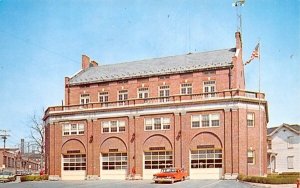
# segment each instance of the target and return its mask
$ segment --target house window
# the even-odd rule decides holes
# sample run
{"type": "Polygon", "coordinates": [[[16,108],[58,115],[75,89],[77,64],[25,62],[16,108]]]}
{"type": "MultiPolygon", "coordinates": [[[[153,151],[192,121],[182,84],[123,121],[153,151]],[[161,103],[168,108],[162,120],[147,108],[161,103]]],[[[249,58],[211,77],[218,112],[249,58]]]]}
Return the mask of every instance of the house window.
{"type": "Polygon", "coordinates": [[[203,92],[205,93],[204,96],[206,98],[208,98],[215,97],[215,93],[213,92],[216,92],[216,85],[215,81],[205,81],[203,84],[203,92]]]}
{"type": "Polygon", "coordinates": [[[138,88],[138,98],[141,99],[145,99],[149,97],[149,89],[147,88],[138,88]]]}
{"type": "Polygon", "coordinates": [[[160,86],[159,89],[159,97],[161,97],[160,102],[168,102],[169,100],[169,95],[170,93],[169,86],[167,86],[163,85],[165,86],[160,86]]]}
{"type": "Polygon", "coordinates": [[[293,148],[293,144],[294,136],[289,136],[287,139],[287,145],[288,149],[292,149],[293,148]]]}
{"type": "Polygon", "coordinates": [[[81,94],[80,97],[80,104],[88,104],[90,101],[90,95],[88,94],[81,94]]]}
{"type": "Polygon", "coordinates": [[[254,127],[254,113],[247,113],[247,126],[250,127],[254,127]]]}
{"type": "Polygon", "coordinates": [[[185,84],[181,84],[181,94],[184,94],[182,95],[187,94],[192,94],[192,84],[190,83],[183,83],[185,84]]]}
{"type": "Polygon", "coordinates": [[[169,130],[170,128],[170,118],[145,118],[144,123],[144,129],[147,130],[169,130]]]}
{"type": "Polygon", "coordinates": [[[127,98],[128,100],[128,90],[123,90],[119,91],[118,97],[119,105],[121,105],[121,106],[126,104],[127,98]]]}
{"type": "Polygon", "coordinates": [[[86,170],[86,155],[84,154],[77,154],[75,155],[63,155],[63,169],[66,171],[71,171],[82,170],[86,170]]]}
{"type": "Polygon", "coordinates": [[[84,124],[67,124],[63,125],[63,134],[64,136],[71,135],[83,135],[84,133],[84,124]]]}
{"type": "Polygon", "coordinates": [[[102,132],[105,133],[110,133],[125,132],[125,121],[103,121],[102,124],[102,132]]]}
{"type": "Polygon", "coordinates": [[[197,115],[192,115],[191,118],[191,126],[192,128],[207,127],[219,127],[220,125],[220,114],[216,113],[216,114],[197,115]]]}
{"type": "Polygon", "coordinates": [[[108,106],[107,101],[108,103],[108,92],[100,92],[99,95],[99,102],[102,103],[102,106],[108,106]]]}
{"type": "Polygon", "coordinates": [[[272,140],[267,140],[267,149],[272,149],[272,140]]]}
{"type": "Polygon", "coordinates": [[[293,169],[294,167],[293,163],[294,159],[294,157],[292,156],[288,156],[287,159],[287,168],[289,169],[293,169]]]}
{"type": "Polygon", "coordinates": [[[252,150],[248,150],[247,155],[247,160],[248,164],[254,164],[255,162],[255,152],[252,150]]]}

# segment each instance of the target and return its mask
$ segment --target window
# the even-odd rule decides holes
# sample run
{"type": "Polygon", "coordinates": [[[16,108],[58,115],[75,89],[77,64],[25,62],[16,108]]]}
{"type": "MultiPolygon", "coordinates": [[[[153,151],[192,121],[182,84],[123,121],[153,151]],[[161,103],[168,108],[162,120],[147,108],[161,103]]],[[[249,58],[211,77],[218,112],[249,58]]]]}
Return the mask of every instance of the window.
{"type": "Polygon", "coordinates": [[[102,106],[108,106],[107,101],[108,103],[108,92],[100,92],[99,95],[99,102],[102,103],[102,106]]]}
{"type": "Polygon", "coordinates": [[[126,104],[126,102],[128,98],[128,90],[122,90],[120,91],[119,92],[118,98],[119,102],[119,106],[120,104],[121,106],[126,104]]]}
{"type": "Polygon", "coordinates": [[[69,135],[83,135],[84,133],[84,124],[64,124],[63,127],[63,134],[64,136],[69,135]]]}
{"type": "Polygon", "coordinates": [[[171,167],[173,166],[173,158],[172,151],[162,151],[160,150],[158,151],[144,152],[144,158],[145,164],[144,164],[145,169],[161,169],[171,167]]]}
{"type": "Polygon", "coordinates": [[[144,123],[144,129],[147,130],[169,130],[170,128],[170,118],[145,118],[144,123]]]}
{"type": "Polygon", "coordinates": [[[202,149],[198,150],[191,150],[191,168],[222,168],[222,150],[220,149],[202,149]]]}
{"type": "Polygon", "coordinates": [[[190,83],[183,83],[185,84],[181,84],[181,94],[192,94],[192,84],[190,83]]]}
{"type": "Polygon", "coordinates": [[[292,149],[293,148],[293,144],[294,136],[289,136],[287,141],[287,145],[288,149],[292,149]]]}
{"type": "Polygon", "coordinates": [[[138,98],[141,99],[145,99],[149,97],[149,89],[147,88],[138,88],[138,98]]]}
{"type": "Polygon", "coordinates": [[[206,81],[204,82],[203,91],[204,93],[208,93],[209,94],[205,94],[204,97],[207,98],[215,97],[215,93],[213,92],[216,92],[216,86],[215,81],[206,81]]]}
{"type": "Polygon", "coordinates": [[[216,113],[216,114],[197,115],[192,115],[191,118],[191,126],[192,128],[209,127],[219,127],[220,125],[220,114],[216,113]]]}
{"type": "Polygon", "coordinates": [[[254,158],[255,160],[255,152],[252,150],[248,150],[247,155],[247,160],[248,164],[254,164],[255,162],[254,158]]]}
{"type": "Polygon", "coordinates": [[[294,167],[293,163],[294,157],[292,156],[288,156],[287,159],[287,168],[289,169],[293,169],[294,167]]]}
{"type": "Polygon", "coordinates": [[[168,102],[169,100],[169,95],[170,93],[169,86],[167,86],[163,85],[165,86],[160,86],[159,89],[159,97],[161,97],[160,102],[168,102]]]}
{"type": "Polygon", "coordinates": [[[88,104],[90,101],[90,95],[88,94],[81,94],[80,97],[80,104],[88,104]]]}
{"type": "Polygon", "coordinates": [[[63,169],[67,171],[85,170],[86,170],[86,155],[84,154],[77,154],[75,155],[63,155],[63,169]]]}
{"type": "Polygon", "coordinates": [[[272,140],[267,140],[267,149],[272,149],[272,140]]]}
{"type": "Polygon", "coordinates": [[[125,121],[103,121],[102,124],[102,132],[105,133],[110,133],[125,132],[125,121]]]}
{"type": "Polygon", "coordinates": [[[102,169],[105,170],[118,170],[127,169],[127,153],[102,153],[102,169]]]}
{"type": "Polygon", "coordinates": [[[250,127],[254,127],[254,113],[247,113],[247,126],[250,127]]]}

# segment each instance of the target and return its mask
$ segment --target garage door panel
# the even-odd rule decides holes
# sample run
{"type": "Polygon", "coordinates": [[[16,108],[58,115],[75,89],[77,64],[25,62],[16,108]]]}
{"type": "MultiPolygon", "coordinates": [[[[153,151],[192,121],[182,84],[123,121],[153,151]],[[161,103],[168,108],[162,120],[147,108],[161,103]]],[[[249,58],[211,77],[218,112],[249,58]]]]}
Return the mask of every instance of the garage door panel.
{"type": "Polygon", "coordinates": [[[205,169],[191,169],[190,172],[190,179],[220,179],[222,176],[222,168],[207,168],[205,169]]]}

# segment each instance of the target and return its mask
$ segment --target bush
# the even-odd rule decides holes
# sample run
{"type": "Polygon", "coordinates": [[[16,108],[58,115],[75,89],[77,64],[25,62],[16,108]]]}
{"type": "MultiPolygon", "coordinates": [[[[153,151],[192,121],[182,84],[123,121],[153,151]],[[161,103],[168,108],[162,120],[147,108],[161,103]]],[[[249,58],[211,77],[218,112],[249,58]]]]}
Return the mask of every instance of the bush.
{"type": "Polygon", "coordinates": [[[48,175],[40,175],[42,176],[38,175],[28,175],[24,176],[21,176],[20,180],[22,181],[20,182],[29,181],[37,181],[48,180],[48,175]]]}
{"type": "Polygon", "coordinates": [[[287,174],[283,175],[279,175],[274,174],[270,175],[266,176],[268,177],[251,176],[239,175],[238,178],[239,180],[243,181],[256,183],[271,184],[295,184],[297,180],[299,177],[298,175],[289,175],[287,174]]]}

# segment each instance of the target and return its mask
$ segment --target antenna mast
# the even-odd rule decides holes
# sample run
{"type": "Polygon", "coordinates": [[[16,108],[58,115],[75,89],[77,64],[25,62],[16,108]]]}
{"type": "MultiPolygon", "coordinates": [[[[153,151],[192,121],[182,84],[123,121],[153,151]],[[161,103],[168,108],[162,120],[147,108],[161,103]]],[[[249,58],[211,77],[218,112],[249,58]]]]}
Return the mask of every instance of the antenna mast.
{"type": "Polygon", "coordinates": [[[234,4],[233,2],[232,6],[236,7],[236,11],[237,23],[237,31],[241,33],[242,33],[242,18],[241,7],[244,6],[245,0],[234,0],[234,4]]]}

